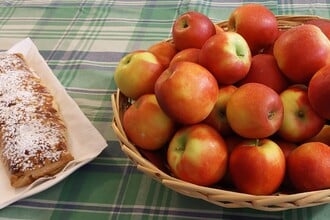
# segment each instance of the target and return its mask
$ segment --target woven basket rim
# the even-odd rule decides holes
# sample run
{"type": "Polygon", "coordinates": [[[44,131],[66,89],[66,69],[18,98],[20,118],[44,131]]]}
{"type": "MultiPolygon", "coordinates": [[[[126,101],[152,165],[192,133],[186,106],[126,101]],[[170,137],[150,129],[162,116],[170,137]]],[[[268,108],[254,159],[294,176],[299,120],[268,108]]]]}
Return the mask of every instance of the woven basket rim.
{"type": "MultiPolygon", "coordinates": [[[[130,100],[121,93],[118,88],[115,93],[111,94],[111,103],[114,115],[112,123],[112,127],[121,145],[121,149],[130,160],[136,165],[137,169],[169,188],[186,196],[202,199],[218,206],[229,208],[249,208],[266,211],[281,211],[291,209],[301,208],[330,203],[330,189],[319,190],[315,191],[303,192],[288,194],[278,192],[272,195],[264,195],[260,196],[216,188],[201,186],[183,181],[174,177],[158,168],[158,167],[147,159],[143,157],[139,150],[128,139],[124,131],[122,124],[122,120],[123,114],[130,104],[130,100]]],[[[299,25],[309,20],[316,19],[326,19],[318,16],[311,15],[301,16],[303,15],[295,16],[282,15],[276,17],[279,23],[279,28],[286,29],[299,25]]],[[[225,28],[229,21],[222,21],[215,24],[225,28]]]]}

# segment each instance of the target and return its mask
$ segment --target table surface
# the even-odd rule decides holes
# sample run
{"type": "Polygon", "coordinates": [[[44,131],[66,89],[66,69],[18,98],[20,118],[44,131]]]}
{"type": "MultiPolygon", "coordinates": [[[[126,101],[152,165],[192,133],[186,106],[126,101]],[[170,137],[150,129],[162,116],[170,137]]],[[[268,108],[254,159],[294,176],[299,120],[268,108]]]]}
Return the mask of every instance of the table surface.
{"type": "MultiPolygon", "coordinates": [[[[108,146],[98,157],[56,185],[44,191],[14,203],[0,210],[0,219],[150,219],[306,219],[330,219],[330,204],[306,208],[273,212],[258,211],[253,209],[235,209],[223,208],[198,199],[187,197],[171,190],[137,170],[130,160],[123,153],[111,127],[113,113],[110,103],[110,96],[116,88],[113,78],[113,74],[118,62],[126,53],[139,49],[145,49],[154,43],[170,37],[172,23],[178,15],[190,10],[196,10],[209,16],[214,22],[227,20],[230,13],[234,8],[249,1],[226,0],[222,1],[203,0],[155,1],[150,0],[144,1],[104,1],[100,0],[64,1],[0,1],[0,50],[5,50],[26,37],[30,37],[36,45],[56,76],[92,123],[107,140],[108,146]]],[[[259,1],[268,7],[277,15],[315,15],[330,18],[330,1],[282,0],[280,1],[259,1]]]]}

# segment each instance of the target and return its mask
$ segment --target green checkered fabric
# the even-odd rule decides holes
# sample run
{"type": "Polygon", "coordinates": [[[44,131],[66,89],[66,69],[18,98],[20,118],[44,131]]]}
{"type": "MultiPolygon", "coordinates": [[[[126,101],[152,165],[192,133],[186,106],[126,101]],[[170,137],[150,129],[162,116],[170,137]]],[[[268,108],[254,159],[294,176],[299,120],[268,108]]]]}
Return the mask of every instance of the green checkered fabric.
{"type": "MultiPolygon", "coordinates": [[[[0,1],[0,50],[6,50],[19,41],[27,37],[32,39],[56,76],[92,123],[108,141],[108,146],[97,158],[78,170],[58,184],[40,193],[14,203],[0,210],[0,219],[112,219],[219,219],[263,219],[314,220],[329,219],[330,213],[330,205],[326,205],[276,212],[267,212],[250,209],[230,209],[217,206],[201,200],[184,196],[169,189],[137,170],[130,160],[122,153],[111,126],[113,114],[109,96],[117,89],[112,76],[121,57],[134,50],[147,48],[154,43],[170,37],[172,23],[178,15],[190,10],[196,10],[208,15],[214,22],[226,20],[234,8],[250,1],[225,0],[221,1],[203,0],[175,0],[162,1],[147,0],[143,1],[105,0],[60,1],[60,0],[13,1],[0,1]]],[[[325,0],[309,1],[303,0],[254,1],[265,5],[278,15],[315,15],[330,18],[330,2],[325,0]]]]}

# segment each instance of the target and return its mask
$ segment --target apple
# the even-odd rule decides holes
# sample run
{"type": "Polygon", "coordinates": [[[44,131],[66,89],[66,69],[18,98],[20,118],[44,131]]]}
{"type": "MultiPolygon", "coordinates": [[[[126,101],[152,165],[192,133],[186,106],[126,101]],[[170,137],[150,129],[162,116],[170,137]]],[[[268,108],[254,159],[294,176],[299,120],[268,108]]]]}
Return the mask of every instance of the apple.
{"type": "Polygon", "coordinates": [[[305,24],[311,24],[316,26],[320,28],[321,30],[328,38],[330,41],[330,21],[328,19],[318,18],[316,19],[312,19],[305,22],[305,24]]]}
{"type": "Polygon", "coordinates": [[[264,138],[270,136],[276,132],[282,124],[283,116],[283,106],[279,95],[274,90],[267,86],[259,83],[246,83],[238,88],[231,96],[227,104],[226,112],[228,121],[232,129],[241,136],[247,138],[264,138]]]}
{"type": "Polygon", "coordinates": [[[212,74],[205,68],[198,64],[191,62],[182,61],[174,65],[172,65],[161,74],[155,84],[155,94],[159,104],[166,114],[167,114],[176,121],[183,124],[194,124],[203,121],[211,112],[217,100],[218,94],[218,85],[216,80],[212,74]]]}
{"type": "Polygon", "coordinates": [[[175,45],[178,50],[182,50],[188,48],[201,48],[205,41],[213,35],[217,33],[214,25],[208,16],[196,11],[189,11],[185,13],[180,15],[174,22],[172,26],[172,35],[173,41],[175,45]]]}
{"type": "MultiPolygon", "coordinates": [[[[287,159],[289,155],[292,151],[298,147],[299,146],[295,143],[283,140],[284,139],[277,138],[273,140],[281,149],[284,155],[286,163],[287,163],[287,159]]],[[[286,190],[292,190],[293,188],[293,187],[288,175],[287,168],[286,171],[284,178],[282,182],[283,189],[286,190]]]]}
{"type": "Polygon", "coordinates": [[[308,95],[309,101],[314,110],[322,117],[328,119],[330,119],[330,104],[329,100],[330,94],[330,64],[323,67],[315,73],[309,83],[308,88],[308,95]]]}
{"type": "Polygon", "coordinates": [[[288,88],[281,93],[280,97],[282,101],[284,109],[284,113],[283,122],[280,127],[277,134],[285,140],[298,143],[306,140],[316,135],[322,128],[326,121],[318,115],[314,110],[311,105],[308,99],[307,87],[303,85],[293,85],[288,88]]]}
{"type": "Polygon", "coordinates": [[[268,47],[274,43],[278,35],[278,23],[276,18],[273,12],[265,6],[260,4],[245,4],[238,7],[230,14],[228,22],[228,31],[234,31],[242,35],[247,42],[253,55],[256,54],[260,51],[268,47]]]}
{"type": "MultiPolygon", "coordinates": [[[[267,47],[266,47],[261,51],[260,52],[260,53],[265,54],[269,54],[273,55],[273,51],[274,43],[272,44],[267,47]]],[[[277,35],[276,40],[280,35],[286,31],[288,30],[286,29],[279,29],[278,36],[277,35]]]]}
{"type": "MultiPolygon", "coordinates": [[[[223,137],[225,141],[227,148],[228,154],[228,158],[230,158],[230,155],[234,148],[240,145],[240,143],[244,141],[245,140],[247,140],[236,134],[231,134],[233,135],[225,136],[223,137]]],[[[220,183],[221,185],[222,183],[224,187],[225,186],[232,187],[233,185],[229,170],[229,160],[228,160],[226,173],[225,174],[220,183]]]]}
{"type": "Polygon", "coordinates": [[[239,146],[235,147],[231,153],[229,159],[229,167],[230,175],[235,186],[240,192],[256,195],[269,195],[273,193],[278,189],[282,182],[285,174],[285,157],[280,147],[273,141],[269,139],[255,139],[249,140],[249,139],[240,143],[239,146]]]}
{"type": "Polygon", "coordinates": [[[164,172],[169,172],[168,168],[167,167],[166,151],[165,147],[163,147],[157,150],[147,150],[140,148],[138,148],[138,149],[142,156],[148,160],[158,168],[164,172]]]}
{"type": "Polygon", "coordinates": [[[246,138],[244,138],[236,134],[234,134],[227,136],[223,137],[227,146],[228,154],[230,155],[234,148],[236,147],[242,142],[246,140],[246,138]]]}
{"type": "Polygon", "coordinates": [[[195,124],[183,127],[176,132],[170,141],[167,153],[167,159],[170,169],[175,176],[182,180],[199,185],[209,186],[219,182],[226,172],[228,156],[226,145],[221,135],[212,127],[202,123],[195,124]]]}
{"type": "Polygon", "coordinates": [[[159,149],[165,145],[165,143],[169,141],[173,134],[175,130],[175,122],[171,118],[166,115],[160,107],[154,94],[146,94],[141,96],[124,112],[123,119],[123,127],[127,136],[134,144],[143,149],[148,150],[155,150],[159,149]]]}
{"type": "Polygon", "coordinates": [[[160,62],[163,65],[164,69],[168,67],[172,59],[177,52],[177,51],[173,42],[171,41],[162,41],[160,42],[154,43],[154,44],[150,46],[147,50],[154,54],[160,62]]]}
{"type": "Polygon", "coordinates": [[[280,147],[286,159],[293,150],[299,146],[296,143],[287,141],[283,139],[279,138],[275,138],[273,141],[280,147]]]}
{"type": "Polygon", "coordinates": [[[289,86],[289,82],[288,80],[283,74],[279,68],[277,64],[276,60],[273,55],[269,54],[257,54],[252,57],[252,59],[251,66],[247,75],[241,80],[236,84],[239,86],[246,83],[253,82],[261,83],[273,89],[278,93],[282,92],[285,89],[289,86]]]}
{"type": "Polygon", "coordinates": [[[318,142],[306,142],[298,147],[289,154],[287,165],[289,178],[294,186],[298,191],[309,191],[326,189],[330,188],[330,147],[324,143],[318,142]]]}
{"type": "Polygon", "coordinates": [[[244,78],[247,74],[249,70],[251,63],[251,53],[248,45],[243,37],[237,33],[233,32],[223,32],[215,35],[209,38],[204,44],[201,49],[199,59],[199,63],[206,68],[214,75],[217,80],[219,84],[228,85],[233,84],[244,78]]]}
{"type": "Polygon", "coordinates": [[[281,34],[274,43],[273,52],[279,67],[285,76],[294,83],[298,83],[307,84],[314,74],[323,66],[330,62],[330,41],[319,28],[314,25],[308,24],[307,24],[294,27],[281,34]]]}
{"type": "Polygon", "coordinates": [[[187,61],[197,63],[199,62],[199,55],[200,49],[196,48],[187,48],[182,50],[177,53],[176,54],[172,59],[169,65],[172,65],[178,62],[183,61],[187,61]]]}
{"type": "Polygon", "coordinates": [[[322,128],[320,132],[311,138],[306,141],[307,142],[321,142],[330,146],[330,125],[326,124],[322,127],[322,128]]]}
{"type": "Polygon", "coordinates": [[[227,136],[234,133],[230,126],[227,119],[226,113],[226,109],[228,101],[232,94],[236,91],[237,87],[233,85],[229,85],[227,86],[220,86],[219,88],[218,97],[216,102],[211,112],[204,121],[207,124],[213,127],[223,136],[227,136]]]}
{"type": "Polygon", "coordinates": [[[144,94],[153,93],[155,83],[158,78],[164,70],[163,66],[157,58],[151,52],[147,51],[142,51],[134,51],[124,56],[119,62],[115,70],[114,74],[114,78],[116,85],[125,96],[136,100],[139,97],[144,94]]]}

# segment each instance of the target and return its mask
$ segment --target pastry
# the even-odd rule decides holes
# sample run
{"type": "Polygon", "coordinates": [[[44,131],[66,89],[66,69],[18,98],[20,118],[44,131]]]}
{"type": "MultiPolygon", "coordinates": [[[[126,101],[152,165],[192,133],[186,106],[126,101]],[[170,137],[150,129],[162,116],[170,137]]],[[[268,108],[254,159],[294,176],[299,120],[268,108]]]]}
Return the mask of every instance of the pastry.
{"type": "Polygon", "coordinates": [[[41,177],[52,176],[62,170],[68,162],[74,159],[68,148],[66,133],[66,127],[62,119],[58,108],[54,98],[45,85],[44,86],[34,71],[28,67],[22,55],[3,52],[0,55],[0,152],[2,162],[8,173],[11,185],[16,188],[26,186],[30,184],[41,177]]]}

